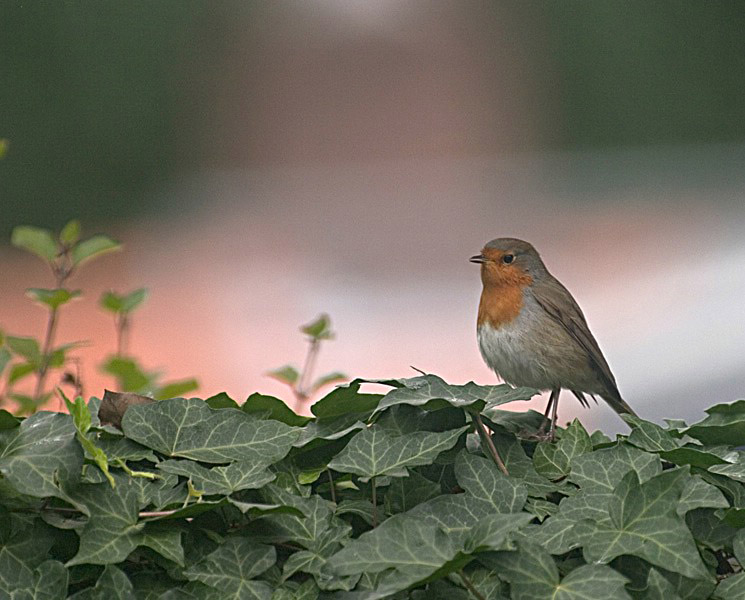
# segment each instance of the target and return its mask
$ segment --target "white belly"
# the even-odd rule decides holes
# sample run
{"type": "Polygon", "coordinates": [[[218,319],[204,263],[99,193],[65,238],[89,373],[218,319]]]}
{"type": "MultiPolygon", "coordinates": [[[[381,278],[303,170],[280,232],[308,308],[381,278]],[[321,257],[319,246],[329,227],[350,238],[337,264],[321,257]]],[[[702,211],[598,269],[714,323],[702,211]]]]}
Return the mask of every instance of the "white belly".
{"type": "Polygon", "coordinates": [[[511,323],[496,329],[487,324],[481,325],[477,331],[477,338],[481,354],[485,362],[504,381],[513,385],[533,387],[540,389],[549,389],[554,386],[554,382],[542,364],[540,358],[535,352],[535,339],[531,344],[528,329],[520,323],[519,318],[511,323]]]}

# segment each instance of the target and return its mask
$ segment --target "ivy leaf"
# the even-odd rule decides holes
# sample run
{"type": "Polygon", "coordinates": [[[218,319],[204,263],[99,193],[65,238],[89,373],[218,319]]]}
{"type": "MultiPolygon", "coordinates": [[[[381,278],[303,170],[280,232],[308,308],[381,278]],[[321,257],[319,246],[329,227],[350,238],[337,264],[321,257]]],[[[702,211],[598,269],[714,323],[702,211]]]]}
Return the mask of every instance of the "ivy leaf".
{"type": "Polygon", "coordinates": [[[39,412],[24,420],[18,427],[0,432],[0,473],[18,492],[36,497],[56,496],[66,498],[59,486],[60,482],[74,481],[79,478],[83,460],[83,453],[75,438],[76,430],[70,416],[57,413],[39,412]]]}
{"type": "Polygon", "coordinates": [[[473,553],[478,551],[487,550],[497,551],[506,549],[509,534],[527,525],[534,517],[530,514],[523,512],[522,513],[492,514],[486,517],[473,527],[470,534],[467,538],[464,549],[468,553],[473,553]]]}
{"type": "Polygon", "coordinates": [[[576,526],[582,530],[580,534],[584,539],[584,555],[587,561],[606,563],[618,556],[625,554],[636,555],[652,564],[691,578],[708,578],[708,573],[699,554],[694,540],[685,523],[675,512],[688,474],[684,469],[675,469],[658,475],[641,484],[635,471],[630,471],[617,486],[608,503],[609,519],[597,522],[585,521],[576,526]]]}
{"type": "Polygon", "coordinates": [[[102,600],[106,599],[117,600],[136,600],[133,586],[130,580],[122,570],[112,565],[107,565],[98,579],[94,588],[88,588],[71,597],[75,600],[85,600],[89,598],[92,600],[102,600]]]}
{"type": "Polygon", "coordinates": [[[680,596],[676,593],[674,586],[655,568],[650,568],[647,580],[647,586],[645,591],[644,600],[681,600],[680,596]]]}
{"type": "Polygon", "coordinates": [[[386,493],[386,501],[390,503],[393,512],[405,512],[410,509],[437,496],[441,493],[440,485],[424,477],[414,470],[410,470],[408,477],[398,477],[393,479],[386,493]]]}
{"type": "Polygon", "coordinates": [[[21,422],[20,420],[5,409],[0,409],[0,431],[14,428],[18,426],[21,422]]]}
{"type": "Polygon", "coordinates": [[[513,388],[508,385],[480,386],[472,382],[462,385],[451,385],[434,375],[424,375],[419,377],[391,381],[379,380],[368,380],[372,383],[384,383],[398,387],[385,395],[378,406],[376,412],[380,412],[392,406],[399,404],[407,404],[424,407],[431,409],[441,408],[448,405],[461,408],[470,407],[478,411],[482,410],[486,405],[495,406],[515,401],[527,401],[539,392],[530,388],[513,388]]]}
{"type": "Polygon", "coordinates": [[[624,414],[622,417],[629,425],[633,430],[626,440],[631,444],[649,452],[660,452],[673,450],[679,447],[681,444],[680,440],[674,436],[670,430],[667,430],[653,423],[641,419],[633,415],[624,414]]]}
{"type": "Polygon", "coordinates": [[[52,234],[49,230],[39,228],[30,226],[18,226],[13,229],[11,236],[11,243],[15,246],[26,250],[36,255],[44,260],[48,263],[52,263],[56,258],[58,251],[58,247],[52,234]]]}
{"type": "Polygon", "coordinates": [[[299,439],[295,445],[298,447],[303,447],[315,440],[334,440],[339,439],[356,430],[363,429],[367,427],[366,423],[373,411],[368,411],[360,413],[354,412],[331,417],[324,417],[318,418],[307,423],[303,429],[299,439]]]}
{"type": "Polygon", "coordinates": [[[121,244],[105,235],[95,235],[88,239],[80,242],[73,247],[71,251],[71,257],[73,265],[77,266],[85,262],[105,253],[121,249],[121,244]]]}
{"type": "Polygon", "coordinates": [[[180,532],[177,528],[161,529],[157,523],[149,524],[138,520],[140,505],[137,486],[127,476],[116,476],[117,483],[115,491],[107,484],[101,484],[82,486],[76,491],[76,500],[87,507],[90,514],[89,520],[80,533],[80,542],[78,552],[66,565],[70,566],[88,563],[105,565],[118,563],[124,560],[137,546],[144,545],[149,547],[178,564],[183,564],[183,550],[180,543],[180,532]]]}
{"type": "Polygon", "coordinates": [[[574,528],[578,521],[574,518],[564,516],[559,513],[543,523],[530,532],[530,540],[537,544],[541,545],[545,550],[552,554],[557,555],[564,554],[573,549],[581,546],[582,541],[579,536],[575,533],[574,528]]]}
{"type": "MultiPolygon", "coordinates": [[[[268,485],[264,492],[269,502],[293,508],[302,513],[305,517],[299,517],[293,514],[273,514],[267,517],[267,521],[276,526],[280,530],[274,538],[280,540],[291,540],[308,550],[318,550],[328,543],[328,538],[325,534],[330,530],[338,530],[339,534],[347,535],[350,529],[348,525],[334,516],[333,504],[318,496],[313,496],[309,498],[302,498],[289,493],[273,485],[268,485]]],[[[336,531],[333,536],[337,535],[336,531]]]]}
{"type": "Polygon", "coordinates": [[[468,427],[442,432],[417,432],[400,436],[392,434],[384,428],[374,425],[354,436],[347,446],[329,463],[328,467],[340,472],[351,473],[366,477],[374,477],[385,475],[401,476],[406,474],[405,467],[429,464],[438,454],[453,447],[468,427]]]}
{"type": "Polygon", "coordinates": [[[232,399],[229,395],[224,392],[222,392],[205,399],[205,403],[207,403],[210,408],[216,409],[229,408],[233,408],[237,409],[241,408],[236,401],[232,399]]]}
{"type": "Polygon", "coordinates": [[[223,463],[235,460],[276,462],[286,455],[299,435],[299,431],[280,422],[272,420],[256,420],[239,410],[229,409],[212,410],[203,400],[176,398],[155,403],[132,406],[126,412],[122,420],[123,430],[126,436],[165,455],[215,463],[223,463]]]}
{"type": "Polygon", "coordinates": [[[589,435],[579,421],[576,419],[562,432],[561,439],[556,443],[540,442],[536,447],[533,457],[533,463],[537,472],[550,479],[557,479],[567,476],[570,471],[570,466],[573,459],[592,450],[592,443],[589,435]]]}
{"type": "Polygon", "coordinates": [[[745,437],[745,399],[726,404],[718,404],[704,411],[710,415],[702,421],[687,428],[682,433],[699,440],[705,444],[712,445],[723,444],[734,446],[740,445],[745,437]]]}
{"type": "Polygon", "coordinates": [[[745,573],[741,572],[736,574],[728,576],[720,581],[716,588],[714,597],[718,600],[741,600],[745,595],[745,573]]]}
{"type": "Polygon", "coordinates": [[[34,588],[40,579],[32,571],[43,562],[54,542],[50,528],[38,520],[32,523],[16,524],[7,511],[0,507],[0,522],[4,531],[0,531],[0,596],[11,598],[17,590],[34,588]]]}
{"type": "Polygon", "coordinates": [[[686,444],[677,448],[659,453],[662,458],[672,463],[680,466],[689,465],[706,469],[714,465],[723,464],[736,460],[736,455],[731,449],[726,446],[709,446],[705,447],[698,444],[686,444]]]}
{"type": "Polygon", "coordinates": [[[528,494],[526,486],[502,474],[493,462],[482,457],[462,451],[458,455],[455,465],[455,472],[459,485],[463,488],[473,497],[490,505],[493,510],[500,513],[512,513],[519,512],[525,504],[528,494]]]}
{"type": "Polygon", "coordinates": [[[679,516],[683,517],[688,511],[703,507],[716,508],[729,508],[729,503],[719,489],[715,486],[705,482],[700,476],[693,476],[687,480],[683,489],[676,511],[679,516]]]}
{"type": "Polygon", "coordinates": [[[193,461],[181,460],[167,460],[157,464],[160,470],[189,478],[195,488],[207,495],[217,494],[228,495],[240,490],[259,488],[275,479],[276,475],[267,471],[265,462],[238,461],[223,467],[213,467],[208,469],[193,461]]]}
{"type": "Polygon", "coordinates": [[[581,566],[573,570],[560,581],[559,572],[551,556],[539,547],[528,543],[520,543],[518,552],[501,552],[493,559],[489,560],[487,564],[498,572],[500,577],[509,581],[512,600],[585,600],[593,598],[631,599],[624,588],[626,578],[606,565],[589,564],[581,566]]]}
{"type": "Polygon", "coordinates": [[[252,393],[246,400],[240,408],[243,412],[280,421],[288,425],[296,427],[301,427],[311,420],[309,417],[298,415],[288,407],[286,403],[275,397],[256,393],[252,393]]]}
{"type": "Polygon", "coordinates": [[[383,396],[379,394],[360,393],[359,389],[364,380],[357,379],[347,384],[338,386],[311,406],[311,411],[317,418],[329,418],[351,413],[363,413],[374,410],[383,396]]]}
{"type": "Polygon", "coordinates": [[[460,549],[453,537],[446,535],[437,525],[425,522],[406,514],[399,514],[391,517],[376,528],[351,541],[340,551],[329,559],[328,568],[337,575],[354,575],[362,572],[375,573],[391,568],[417,579],[424,579],[448,562],[455,558],[460,549]]]}
{"type": "Polygon", "coordinates": [[[270,600],[272,595],[272,588],[268,583],[253,579],[268,569],[277,561],[275,547],[258,544],[250,539],[241,537],[230,537],[215,550],[201,560],[184,571],[184,575],[191,581],[199,581],[221,592],[221,598],[270,600]]]}
{"type": "Polygon", "coordinates": [[[39,565],[34,572],[34,581],[31,587],[25,590],[19,589],[14,590],[11,597],[21,599],[26,597],[30,600],[63,600],[67,597],[68,577],[68,571],[61,562],[54,560],[47,560],[39,565]],[[29,596],[22,595],[25,591],[29,596]]]}
{"type": "Polygon", "coordinates": [[[571,471],[568,479],[580,488],[580,492],[561,501],[558,515],[577,521],[587,518],[601,520],[608,517],[608,502],[616,486],[628,472],[634,471],[642,482],[658,474],[663,470],[658,455],[645,452],[625,443],[617,443],[612,446],[576,457],[572,462],[571,471]]]}

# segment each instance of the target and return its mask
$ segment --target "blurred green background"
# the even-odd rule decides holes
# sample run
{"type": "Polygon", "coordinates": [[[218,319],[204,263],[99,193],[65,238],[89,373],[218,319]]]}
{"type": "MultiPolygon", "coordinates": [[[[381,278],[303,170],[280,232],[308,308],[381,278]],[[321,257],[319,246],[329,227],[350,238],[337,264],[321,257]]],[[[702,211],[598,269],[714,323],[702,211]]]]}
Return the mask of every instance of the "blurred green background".
{"type": "MultiPolygon", "coordinates": [[[[14,223],[59,226],[73,214],[90,223],[147,213],[153,190],[163,181],[205,166],[302,161],[307,155],[278,152],[260,136],[237,156],[221,147],[221,137],[231,133],[215,116],[215,95],[240,95],[242,126],[260,128],[265,115],[261,73],[284,60],[264,43],[274,35],[272,24],[301,8],[299,3],[172,0],[115,2],[7,0],[0,5],[0,135],[10,142],[6,158],[0,162],[0,238],[5,242],[14,223]],[[229,88],[240,78],[223,67],[238,45],[246,48],[240,79],[256,82],[245,90],[229,88]]],[[[539,125],[537,133],[500,140],[486,131],[466,153],[581,149],[743,141],[745,137],[745,11],[741,2],[641,1],[595,1],[467,3],[460,6],[454,26],[464,37],[496,20],[507,24],[508,42],[523,59],[520,76],[531,80],[536,93],[526,98],[539,125]]],[[[347,159],[379,154],[361,143],[347,159]]],[[[442,4],[418,3],[416,11],[437,12],[442,4]]],[[[326,9],[330,2],[309,3],[305,10],[326,9]]]]}

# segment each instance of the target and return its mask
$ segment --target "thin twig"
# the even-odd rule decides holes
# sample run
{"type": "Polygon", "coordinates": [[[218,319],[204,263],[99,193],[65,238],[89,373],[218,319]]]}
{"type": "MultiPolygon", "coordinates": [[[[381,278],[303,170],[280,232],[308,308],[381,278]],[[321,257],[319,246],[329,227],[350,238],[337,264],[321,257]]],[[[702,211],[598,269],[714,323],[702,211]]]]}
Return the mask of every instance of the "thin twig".
{"type": "Polygon", "coordinates": [[[334,482],[330,468],[326,468],[327,475],[329,480],[330,488],[331,501],[336,504],[337,501],[334,482]]]}
{"type": "Polygon", "coordinates": [[[509,473],[496,448],[491,438],[484,425],[479,413],[474,413],[473,418],[478,432],[481,438],[483,443],[487,446],[488,450],[497,466],[504,474],[509,476],[509,473]]]}
{"type": "Polygon", "coordinates": [[[470,579],[463,571],[463,569],[459,569],[458,573],[461,579],[469,592],[479,600],[486,600],[486,597],[478,590],[470,579]]]}
{"type": "Polygon", "coordinates": [[[49,365],[50,358],[50,354],[53,344],[57,318],[57,308],[51,308],[46,331],[44,344],[42,350],[41,363],[37,372],[37,379],[33,397],[36,404],[41,397],[49,365]]]}
{"type": "Polygon", "coordinates": [[[298,378],[297,386],[295,386],[296,404],[297,409],[296,412],[300,412],[302,405],[308,398],[310,394],[309,386],[313,371],[315,367],[315,363],[320,349],[320,340],[315,338],[310,340],[310,344],[302,370],[298,378]]]}

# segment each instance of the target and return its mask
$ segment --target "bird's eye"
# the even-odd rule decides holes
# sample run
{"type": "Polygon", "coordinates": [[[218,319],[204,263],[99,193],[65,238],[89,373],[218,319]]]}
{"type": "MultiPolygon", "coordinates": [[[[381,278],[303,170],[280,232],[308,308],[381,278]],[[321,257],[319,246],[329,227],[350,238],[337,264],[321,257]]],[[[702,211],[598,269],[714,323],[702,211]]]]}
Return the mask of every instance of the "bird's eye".
{"type": "Polygon", "coordinates": [[[507,254],[502,257],[502,262],[506,264],[508,264],[512,263],[514,259],[514,255],[511,254],[507,254]]]}

